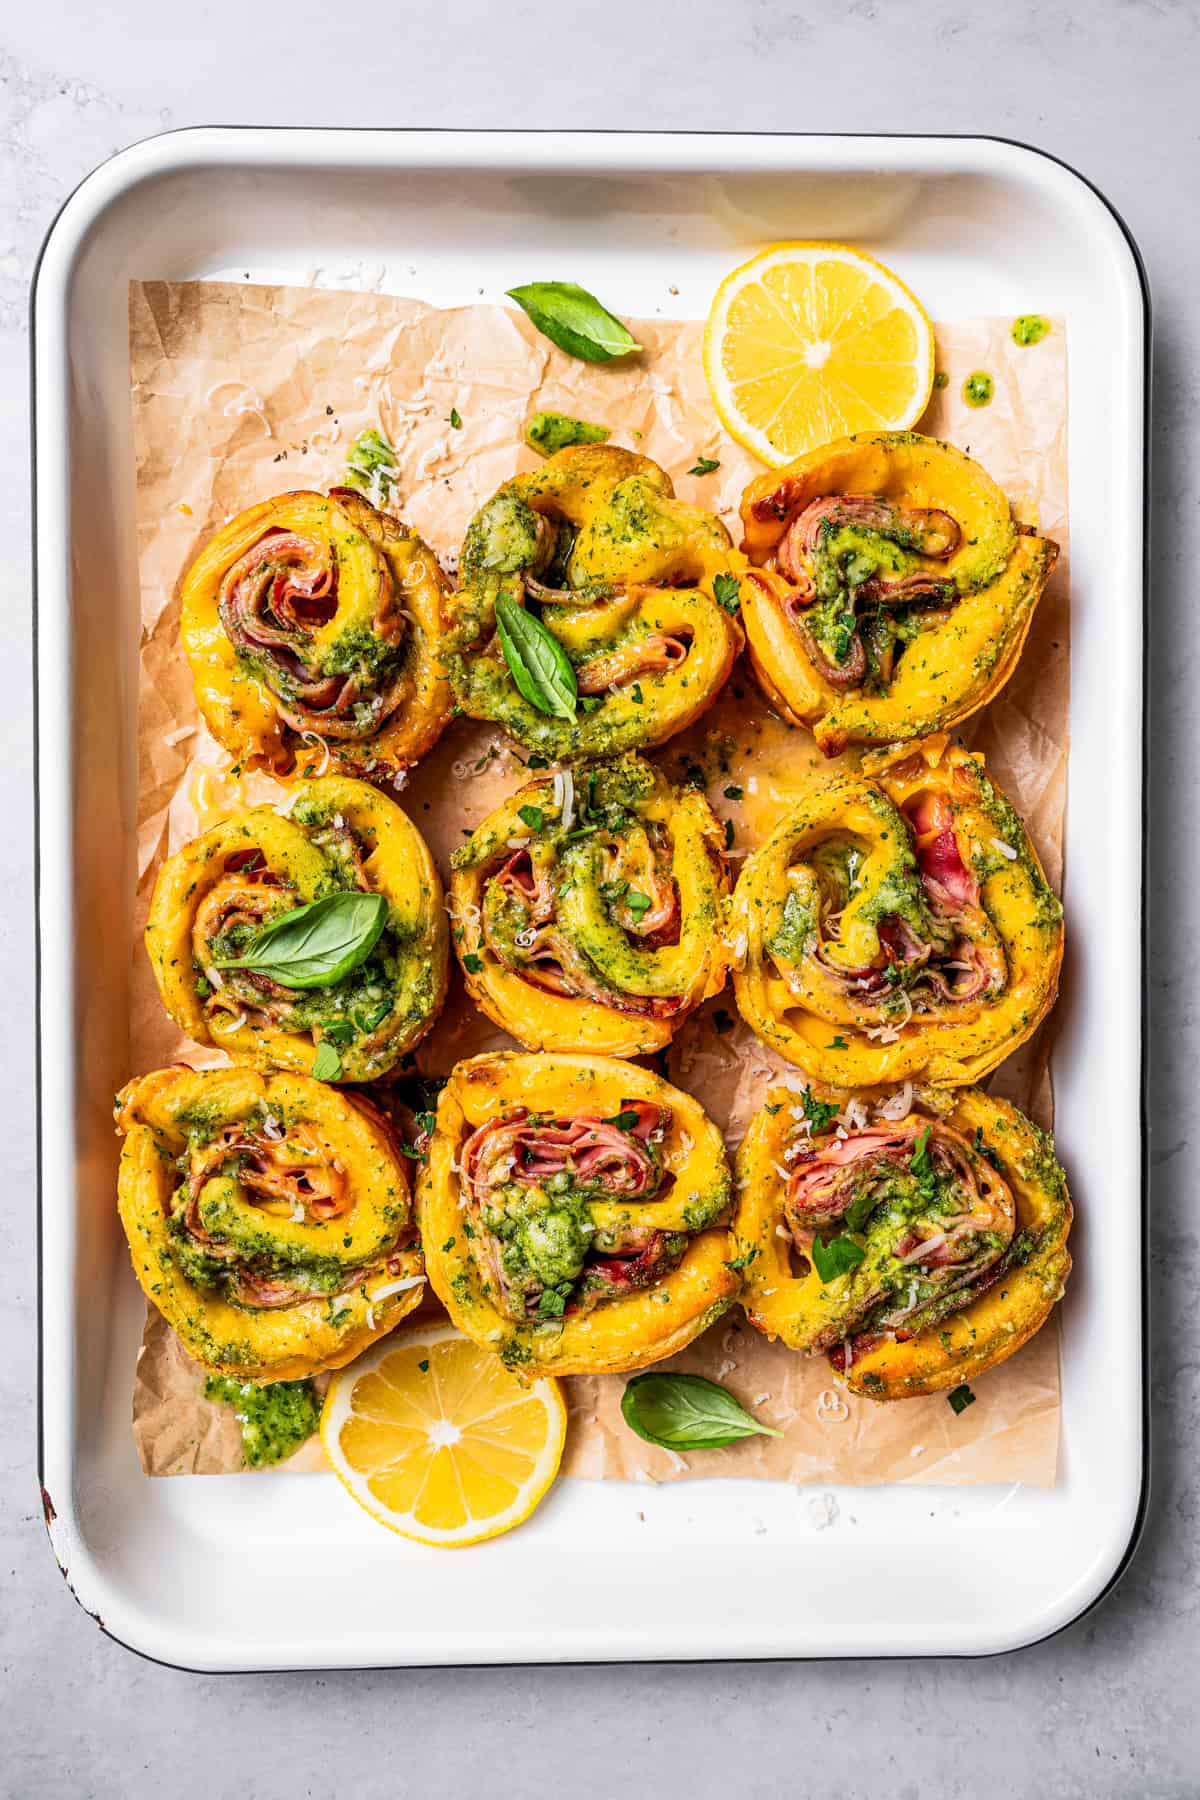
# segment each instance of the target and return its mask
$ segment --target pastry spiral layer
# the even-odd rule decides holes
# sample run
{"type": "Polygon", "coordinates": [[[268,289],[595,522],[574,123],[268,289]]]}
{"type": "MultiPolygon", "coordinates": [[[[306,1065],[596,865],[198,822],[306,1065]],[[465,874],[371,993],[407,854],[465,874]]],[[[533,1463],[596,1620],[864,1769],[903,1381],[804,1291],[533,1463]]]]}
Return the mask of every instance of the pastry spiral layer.
{"type": "Polygon", "coordinates": [[[157,878],[144,939],[164,1003],[177,1024],[199,1043],[211,1043],[256,1066],[313,1073],[322,1044],[326,1054],[317,1072],[327,1079],[364,1082],[384,1073],[429,1030],[444,1000],[448,975],[448,930],[440,881],[428,847],[400,807],[365,782],[334,776],[294,784],[285,813],[263,805],[233,815],[166,860],[157,878]],[[285,968],[234,967],[264,930],[296,909],[338,895],[382,895],[387,917],[369,955],[339,979],[291,987],[285,968]]]}
{"type": "Polygon", "coordinates": [[[123,1137],[117,1200],[138,1282],[195,1359],[207,1368],[258,1381],[286,1380],[342,1366],[398,1323],[420,1300],[424,1267],[414,1233],[407,1173],[391,1132],[372,1106],[300,1075],[263,1076],[243,1067],[196,1072],[178,1065],[134,1079],[117,1097],[117,1125],[123,1137]]]}
{"type": "Polygon", "coordinates": [[[738,582],[730,571],[744,566],[723,526],[710,514],[675,500],[669,477],[652,461],[614,446],[569,447],[502,487],[471,521],[460,558],[460,590],[453,599],[447,665],[457,702],[468,715],[496,722],[523,744],[555,760],[597,756],[659,744],[692,722],[712,702],[728,676],[743,640],[736,618],[738,582]],[[544,626],[570,665],[576,697],[563,716],[550,716],[522,692],[507,661],[497,626],[497,602],[503,594],[544,626]]]}
{"type": "Polygon", "coordinates": [[[877,778],[842,776],[811,792],[792,807],[742,869],[731,906],[735,992],[740,1013],[760,1038],[815,1079],[844,1088],[915,1077],[951,1086],[979,1081],[1032,1034],[1054,1003],[1063,947],[1062,913],[1018,815],[985,775],[981,759],[936,742],[880,768],[877,778]]]}
{"type": "Polygon", "coordinates": [[[458,1065],[441,1094],[418,1182],[418,1212],[431,1282],[459,1328],[519,1373],[585,1373],[639,1369],[682,1349],[729,1306],[741,1282],[730,1262],[730,1177],[721,1135],[694,1100],[642,1068],[601,1057],[511,1054],[478,1057],[458,1065]]]}
{"type": "Polygon", "coordinates": [[[664,1047],[688,1013],[724,985],[728,955],[721,938],[726,887],[719,830],[705,797],[695,789],[675,790],[657,770],[633,755],[537,780],[503,803],[455,854],[451,891],[456,947],[473,1000],[527,1048],[634,1056],[664,1047]]]}
{"type": "Polygon", "coordinates": [[[977,1090],[873,1089],[852,1096],[796,1083],[770,1091],[738,1154],[739,1202],[735,1230],[745,1281],[743,1303],[754,1326],[802,1353],[825,1354],[853,1390],[879,1400],[909,1398],[956,1386],[1006,1359],[1040,1329],[1063,1290],[1072,1262],[1066,1245],[1073,1212],[1051,1139],[1014,1108],[977,1090]]]}
{"type": "Polygon", "coordinates": [[[898,743],[952,727],[993,698],[1014,671],[1037,604],[1058,555],[1056,544],[1014,526],[1005,494],[978,464],[951,445],[910,433],[860,434],[823,447],[750,483],[743,498],[744,549],[756,567],[742,582],[742,615],[753,666],[767,697],[787,718],[810,727],[823,751],[833,756],[850,743],[898,743]]]}
{"type": "Polygon", "coordinates": [[[245,765],[322,774],[330,768],[352,775],[385,778],[415,762],[432,747],[450,716],[452,701],[442,666],[442,614],[447,585],[433,554],[416,534],[349,488],[334,488],[326,495],[302,490],[259,503],[236,516],[208,542],[183,578],[181,628],[201,711],[216,738],[245,765]]]}

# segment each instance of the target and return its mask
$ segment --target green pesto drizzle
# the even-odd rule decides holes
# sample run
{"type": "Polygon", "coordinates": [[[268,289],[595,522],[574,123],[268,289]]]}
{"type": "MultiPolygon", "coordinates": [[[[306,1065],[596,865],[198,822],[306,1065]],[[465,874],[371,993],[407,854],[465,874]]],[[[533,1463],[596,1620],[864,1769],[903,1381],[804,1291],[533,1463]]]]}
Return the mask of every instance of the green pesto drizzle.
{"type": "Polygon", "coordinates": [[[205,1379],[204,1398],[231,1406],[239,1423],[245,1461],[253,1469],[284,1461],[317,1431],[321,1407],[310,1379],[263,1384],[242,1382],[230,1376],[211,1374],[205,1379]]]}
{"type": "Polygon", "coordinates": [[[1051,331],[1050,323],[1045,317],[1035,314],[1017,316],[1012,325],[1011,331],[1012,340],[1019,346],[1025,347],[1037,344],[1051,331]]]}

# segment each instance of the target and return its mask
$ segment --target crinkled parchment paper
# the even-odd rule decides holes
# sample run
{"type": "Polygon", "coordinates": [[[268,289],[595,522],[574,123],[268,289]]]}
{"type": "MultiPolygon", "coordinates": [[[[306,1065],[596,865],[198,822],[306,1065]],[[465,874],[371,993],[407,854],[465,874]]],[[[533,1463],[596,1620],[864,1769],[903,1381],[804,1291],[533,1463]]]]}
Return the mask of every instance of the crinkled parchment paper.
{"type": "MultiPolygon", "coordinates": [[[[538,460],[522,444],[524,424],[536,409],[555,409],[611,425],[615,441],[649,455],[669,470],[680,496],[718,512],[738,537],[737,498],[760,465],[721,433],[702,377],[699,323],[638,322],[634,330],[646,353],[628,366],[577,364],[559,353],[516,312],[484,304],[450,311],[376,294],[209,283],[132,285],[131,344],[142,621],[138,815],[139,925],[162,857],[236,805],[271,799],[281,790],[266,776],[238,779],[199,721],[177,627],[179,577],[206,538],[233,513],[275,492],[335,484],[359,432],[380,426],[398,450],[398,510],[451,566],[471,513],[505,479],[538,460]],[[702,478],[687,473],[701,455],[720,458],[720,470],[702,478]]],[[[977,1403],[956,1417],[942,1396],[883,1407],[840,1390],[823,1359],[801,1359],[757,1336],[737,1308],[672,1364],[717,1378],[784,1434],[682,1459],[641,1442],[619,1420],[622,1377],[573,1378],[566,1472],[586,1477],[667,1480],[708,1474],[810,1482],[1054,1483],[1059,1435],[1058,1333],[1054,1326],[976,1385],[977,1403]]],[[[947,375],[921,426],[970,450],[1009,493],[1017,513],[1065,546],[1067,365],[1062,323],[1035,347],[1016,347],[1005,318],[937,326],[939,369],[947,375]],[[993,375],[995,399],[977,410],[962,400],[963,378],[979,368],[993,375]]],[[[1002,695],[964,733],[1025,816],[1054,885],[1059,886],[1066,771],[1069,603],[1065,554],[1036,617],[1021,664],[1002,695]]],[[[716,812],[734,820],[736,854],[760,842],[782,805],[825,767],[807,734],[775,720],[741,667],[704,721],[657,755],[671,773],[702,765],[716,812]],[[722,789],[737,784],[745,799],[731,803],[722,789]]],[[[153,1312],[136,1371],[133,1429],[148,1474],[229,1472],[242,1466],[233,1414],[202,1399],[202,1375],[153,1312]]],[[[525,775],[521,761],[495,729],[458,720],[397,796],[428,839],[445,876],[452,848],[525,775]]],[[[728,992],[685,1025],[671,1053],[672,1078],[697,1096],[736,1146],[775,1065],[738,1020],[728,992]]],[[[162,1009],[140,941],[135,942],[129,1074],[182,1057],[196,1065],[224,1060],[183,1040],[162,1009]]],[[[461,1057],[510,1042],[467,1004],[456,978],[444,1016],[418,1053],[422,1069],[443,1074],[461,1057]]],[[[1046,1033],[1000,1070],[992,1085],[1050,1123],[1046,1033]]],[[[286,1467],[321,1467],[314,1439],[286,1467]]]]}

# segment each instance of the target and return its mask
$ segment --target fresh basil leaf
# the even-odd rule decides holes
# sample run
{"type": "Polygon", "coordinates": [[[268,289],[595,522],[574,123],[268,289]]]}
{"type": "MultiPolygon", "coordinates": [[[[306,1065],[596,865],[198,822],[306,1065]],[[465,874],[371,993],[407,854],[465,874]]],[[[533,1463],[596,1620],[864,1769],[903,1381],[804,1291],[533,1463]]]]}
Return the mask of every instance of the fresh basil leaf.
{"type": "Polygon", "coordinates": [[[508,296],[516,301],[538,330],[566,353],[584,361],[603,363],[642,349],[623,324],[588,291],[571,282],[534,282],[507,291],[508,296]]]}
{"type": "Polygon", "coordinates": [[[625,1133],[631,1131],[637,1126],[640,1114],[635,1110],[630,1110],[623,1109],[615,1115],[602,1119],[600,1123],[613,1125],[625,1133]]]}
{"type": "Polygon", "coordinates": [[[541,621],[501,590],[496,599],[496,616],[502,652],[518,691],[536,709],[547,716],[575,721],[577,709],[577,686],[574,671],[562,647],[541,621]]]}
{"type": "Polygon", "coordinates": [[[467,953],[462,959],[464,969],[470,974],[479,974],[483,968],[483,959],[476,953],[467,953]]]}
{"type": "Polygon", "coordinates": [[[312,1068],[312,1074],[315,1079],[323,1081],[336,1080],[342,1073],[341,1059],[336,1047],[326,1039],[322,1039],[317,1045],[316,1054],[312,1068]]]}
{"type": "Polygon", "coordinates": [[[256,934],[240,957],[215,959],[217,968],[244,969],[292,989],[304,990],[334,985],[366,961],[381,936],[388,918],[388,903],[382,894],[351,890],[338,892],[291,910],[270,921],[256,934]]]}
{"type": "Polygon", "coordinates": [[[627,889],[623,897],[625,906],[634,917],[635,921],[639,921],[649,909],[652,903],[650,897],[636,890],[627,889]]]}
{"type": "Polygon", "coordinates": [[[535,451],[547,457],[569,446],[606,442],[610,436],[610,428],[590,423],[555,411],[538,411],[530,421],[525,432],[526,443],[535,451]]]}
{"type": "Polygon", "coordinates": [[[843,1234],[833,1238],[827,1246],[817,1233],[812,1242],[812,1257],[819,1279],[823,1282],[828,1282],[850,1272],[865,1260],[865,1250],[850,1237],[843,1234]]]}
{"type": "Polygon", "coordinates": [[[964,1383],[951,1390],[947,1396],[948,1403],[957,1416],[969,1406],[974,1403],[977,1398],[969,1386],[964,1383]]]}
{"type": "Polygon", "coordinates": [[[719,605],[731,615],[737,615],[739,608],[739,582],[737,577],[724,573],[715,576],[713,584],[714,597],[719,605]]]}
{"type": "Polygon", "coordinates": [[[518,810],[518,816],[529,829],[534,832],[541,832],[544,825],[544,814],[542,808],[529,804],[521,806],[518,810]]]}
{"type": "Polygon", "coordinates": [[[694,476],[704,476],[720,468],[720,460],[701,455],[694,466],[688,470],[688,474],[694,476]]]}
{"type": "Polygon", "coordinates": [[[462,420],[457,408],[452,407],[449,416],[449,422],[452,428],[461,429],[462,425],[462,420]]]}
{"type": "Polygon", "coordinates": [[[620,1405],[625,1424],[645,1441],[677,1452],[721,1447],[754,1435],[780,1437],[784,1434],[755,1420],[725,1388],[701,1376],[651,1371],[628,1380],[620,1405]]]}

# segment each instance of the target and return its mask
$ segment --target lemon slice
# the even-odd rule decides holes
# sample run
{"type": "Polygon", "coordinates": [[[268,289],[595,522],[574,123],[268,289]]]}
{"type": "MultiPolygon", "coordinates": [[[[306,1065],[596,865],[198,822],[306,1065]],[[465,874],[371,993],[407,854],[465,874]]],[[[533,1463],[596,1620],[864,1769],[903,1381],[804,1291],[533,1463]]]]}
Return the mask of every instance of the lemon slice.
{"type": "Polygon", "coordinates": [[[720,285],[710,311],[704,338],[704,368],[716,409],[729,434],[769,464],[778,467],[820,445],[860,431],[909,429],[925,411],[932,388],[935,352],[932,324],[915,296],[889,269],[856,249],[840,244],[800,242],[773,245],[734,270],[720,285]]]}
{"type": "Polygon", "coordinates": [[[504,1533],[527,1519],[552,1484],[562,1458],[567,1412],[556,1381],[547,1377],[523,1388],[498,1360],[444,1324],[390,1335],[330,1381],[322,1413],[321,1440],[330,1465],[354,1499],[381,1524],[402,1535],[433,1546],[461,1546],[504,1533]]]}

